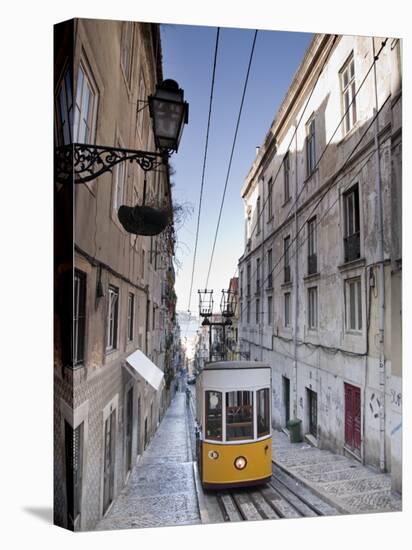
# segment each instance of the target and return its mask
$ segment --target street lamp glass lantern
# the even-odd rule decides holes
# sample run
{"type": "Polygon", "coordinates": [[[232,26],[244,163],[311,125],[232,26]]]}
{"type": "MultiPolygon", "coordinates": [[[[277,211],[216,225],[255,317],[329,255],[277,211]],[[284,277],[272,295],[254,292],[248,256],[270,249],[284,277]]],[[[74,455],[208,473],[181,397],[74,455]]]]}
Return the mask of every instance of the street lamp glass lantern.
{"type": "Polygon", "coordinates": [[[154,136],[156,147],[161,151],[166,152],[175,151],[177,152],[184,126],[188,121],[188,103],[184,101],[184,92],[174,80],[168,79],[157,85],[155,94],[148,97],[150,115],[152,119],[154,136]]]}

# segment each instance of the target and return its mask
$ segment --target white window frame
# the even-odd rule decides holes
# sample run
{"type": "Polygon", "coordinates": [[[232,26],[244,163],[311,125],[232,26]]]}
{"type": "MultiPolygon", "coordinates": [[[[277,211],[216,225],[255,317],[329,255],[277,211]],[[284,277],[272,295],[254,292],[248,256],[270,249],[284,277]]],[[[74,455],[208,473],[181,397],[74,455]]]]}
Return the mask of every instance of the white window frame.
{"type": "Polygon", "coordinates": [[[361,333],[363,329],[362,295],[362,286],[361,277],[353,277],[345,280],[345,324],[347,332],[356,333],[361,333]],[[352,319],[354,323],[352,327],[352,319]],[[352,295],[353,297],[353,304],[352,301],[352,295]],[[354,309],[352,311],[352,305],[354,309]]]}
{"type": "Polygon", "coordinates": [[[273,218],[273,181],[271,177],[268,183],[268,221],[272,220],[273,218]]]}
{"type": "Polygon", "coordinates": [[[109,284],[108,293],[107,327],[106,351],[111,351],[117,349],[119,332],[119,322],[118,324],[119,316],[119,298],[120,294],[118,288],[109,284]]]}
{"type": "Polygon", "coordinates": [[[314,173],[316,165],[316,131],[315,118],[313,115],[309,120],[306,125],[306,159],[307,177],[310,177],[314,173]]]}
{"type": "Polygon", "coordinates": [[[342,112],[342,116],[344,116],[343,133],[345,135],[350,132],[355,125],[357,121],[356,94],[356,86],[355,69],[353,52],[352,52],[340,71],[341,98],[342,112]]]}
{"type": "Polygon", "coordinates": [[[260,195],[257,199],[256,204],[256,235],[259,235],[261,230],[261,218],[260,214],[261,206],[261,200],[260,195]]]}
{"type": "Polygon", "coordinates": [[[95,143],[98,98],[99,96],[97,86],[91,70],[87,64],[85,59],[81,59],[79,65],[76,83],[76,90],[74,104],[73,142],[78,143],[95,143]],[[85,123],[86,131],[85,136],[80,132],[82,119],[85,123]],[[85,98],[86,88],[88,91],[88,99],[85,98]],[[85,114],[85,104],[87,101],[87,111],[85,114]]]}
{"type": "Polygon", "coordinates": [[[120,62],[125,80],[128,87],[130,88],[131,84],[132,75],[133,69],[133,56],[134,34],[134,22],[127,21],[122,24],[121,55],[120,62]]]}
{"type": "Polygon", "coordinates": [[[288,150],[284,157],[283,161],[284,183],[284,202],[286,203],[290,198],[290,155],[288,150]]]}
{"type": "Polygon", "coordinates": [[[284,295],[284,326],[286,327],[290,327],[290,323],[291,303],[291,293],[287,291],[284,295]]]}
{"type": "Polygon", "coordinates": [[[128,296],[128,304],[127,331],[127,338],[128,342],[130,342],[134,340],[134,327],[135,305],[135,294],[129,291],[128,296]]]}
{"type": "Polygon", "coordinates": [[[315,287],[309,287],[307,292],[308,304],[308,326],[309,330],[317,330],[318,326],[318,289],[315,285],[315,287]]]}

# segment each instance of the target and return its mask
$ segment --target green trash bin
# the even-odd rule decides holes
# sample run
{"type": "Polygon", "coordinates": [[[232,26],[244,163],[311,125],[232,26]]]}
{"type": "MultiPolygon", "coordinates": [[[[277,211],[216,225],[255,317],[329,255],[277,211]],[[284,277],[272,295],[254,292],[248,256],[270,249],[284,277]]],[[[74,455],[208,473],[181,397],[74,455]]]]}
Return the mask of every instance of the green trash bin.
{"type": "Polygon", "coordinates": [[[292,443],[297,443],[302,441],[301,430],[301,420],[299,419],[292,419],[287,423],[287,427],[289,431],[290,441],[292,443]]]}

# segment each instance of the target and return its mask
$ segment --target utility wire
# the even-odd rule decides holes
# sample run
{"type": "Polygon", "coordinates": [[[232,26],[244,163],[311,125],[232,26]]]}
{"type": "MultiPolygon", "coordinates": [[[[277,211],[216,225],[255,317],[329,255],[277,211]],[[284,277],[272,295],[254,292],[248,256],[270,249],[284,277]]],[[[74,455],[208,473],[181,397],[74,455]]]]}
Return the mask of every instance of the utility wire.
{"type": "MultiPolygon", "coordinates": [[[[346,174],[342,174],[341,178],[334,177],[326,188],[303,224],[302,224],[297,233],[287,248],[280,257],[271,271],[263,281],[263,288],[265,283],[269,277],[277,267],[285,256],[289,251],[293,243],[298,239],[299,235],[305,226],[308,220],[312,218],[314,213],[323,199],[335,183],[346,176],[346,174]]],[[[342,172],[349,160],[357,149],[372,125],[391,96],[389,95],[375,114],[371,121],[351,152],[338,172],[342,172]]],[[[375,148],[368,156],[367,160],[348,185],[347,188],[348,190],[352,184],[369,161],[373,153],[375,153],[375,148]]],[[[339,200],[339,195],[338,197],[325,212],[324,216],[317,222],[316,226],[318,226],[324,217],[339,200]]],[[[308,237],[305,237],[299,246],[299,248],[307,241],[308,237]]],[[[297,251],[297,247],[294,252],[289,258],[293,258],[297,251]]],[[[282,270],[278,271],[275,276],[276,277],[280,274],[282,270]]],[[[241,313],[243,314],[245,308],[242,308],[241,313]]],[[[257,270],[253,273],[255,274],[257,270]]]]}
{"type": "Polygon", "coordinates": [[[205,287],[203,288],[207,289],[215,249],[221,218],[225,197],[228,182],[230,173],[233,156],[236,143],[239,125],[243,107],[244,100],[246,92],[253,55],[257,36],[258,30],[255,30],[255,32],[250,55],[248,67],[244,85],[242,97],[235,131],[232,147],[228,168],[226,178],[218,219],[209,265],[206,281],[205,287]]]}
{"type": "Polygon", "coordinates": [[[213,69],[209,105],[209,109],[204,156],[202,174],[200,191],[199,206],[198,210],[196,234],[193,260],[191,278],[190,288],[189,292],[188,311],[190,313],[193,283],[197,250],[201,210],[205,173],[206,162],[208,147],[210,125],[214,88],[218,46],[220,29],[218,26],[217,30],[215,48],[213,69]]]}
{"type": "MultiPolygon", "coordinates": [[[[347,113],[356,99],[357,95],[365,83],[367,77],[370,73],[379,57],[380,53],[386,45],[388,39],[385,39],[382,43],[380,49],[374,57],[374,60],[348,106],[334,131],[332,137],[328,142],[322,152],[315,166],[314,170],[318,168],[319,164],[331,142],[332,139],[341,125],[347,113]]],[[[351,157],[354,153],[363,139],[369,129],[370,125],[369,125],[365,132],[361,137],[349,155],[340,169],[342,171],[351,157]]],[[[287,220],[295,206],[296,206],[305,186],[303,186],[285,218],[287,220]]],[[[295,239],[293,239],[290,243],[288,247],[280,257],[279,260],[275,266],[282,260],[293,244],[295,239]]],[[[266,205],[268,198],[267,198],[258,216],[262,215],[264,211],[264,206],[266,205]]],[[[252,273],[252,279],[257,272],[257,269],[252,273]]],[[[251,234],[250,239],[257,226],[256,224],[251,234]]],[[[281,162],[276,178],[279,173],[282,163],[281,162]]],[[[387,100],[386,100],[379,110],[380,111],[387,100]]],[[[332,184],[335,182],[332,179],[332,184]]],[[[375,120],[375,117],[371,120],[375,120]]],[[[300,230],[298,232],[299,235],[300,230]]]]}
{"type": "MultiPolygon", "coordinates": [[[[374,57],[374,60],[356,91],[350,103],[342,116],[331,137],[322,152],[313,169],[314,173],[317,169],[321,160],[326,152],[336,133],[340,127],[362,87],[377,61],[381,52],[386,45],[388,39],[385,39],[382,43],[380,48],[374,57]]],[[[268,196],[264,202],[261,212],[257,212],[257,217],[255,225],[250,236],[250,239],[258,226],[259,217],[263,214],[264,208],[271,194],[268,192],[268,196]]],[[[306,186],[303,186],[293,203],[285,219],[288,218],[298,201],[306,186]]],[[[283,161],[287,153],[285,153],[275,177],[271,184],[271,189],[273,189],[273,185],[283,165],[283,161]]],[[[297,129],[296,127],[287,151],[288,152],[297,129]]],[[[328,58],[326,58],[321,71],[318,76],[319,77],[328,58]]],[[[318,80],[317,80],[314,85],[315,87],[318,80]]],[[[308,103],[308,101],[305,106],[305,110],[308,103]]],[[[302,120],[302,116],[298,122],[302,120]]],[[[335,41],[337,35],[335,35],[335,41]]]]}

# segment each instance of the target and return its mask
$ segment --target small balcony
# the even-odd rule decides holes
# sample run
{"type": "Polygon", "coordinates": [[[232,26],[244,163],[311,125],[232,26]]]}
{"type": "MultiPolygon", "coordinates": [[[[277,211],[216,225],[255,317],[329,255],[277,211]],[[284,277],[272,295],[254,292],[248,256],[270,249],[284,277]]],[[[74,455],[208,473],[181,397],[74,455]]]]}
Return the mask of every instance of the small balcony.
{"type": "Polygon", "coordinates": [[[349,262],[360,258],[360,231],[357,232],[344,238],[344,250],[345,262],[349,262]]]}

